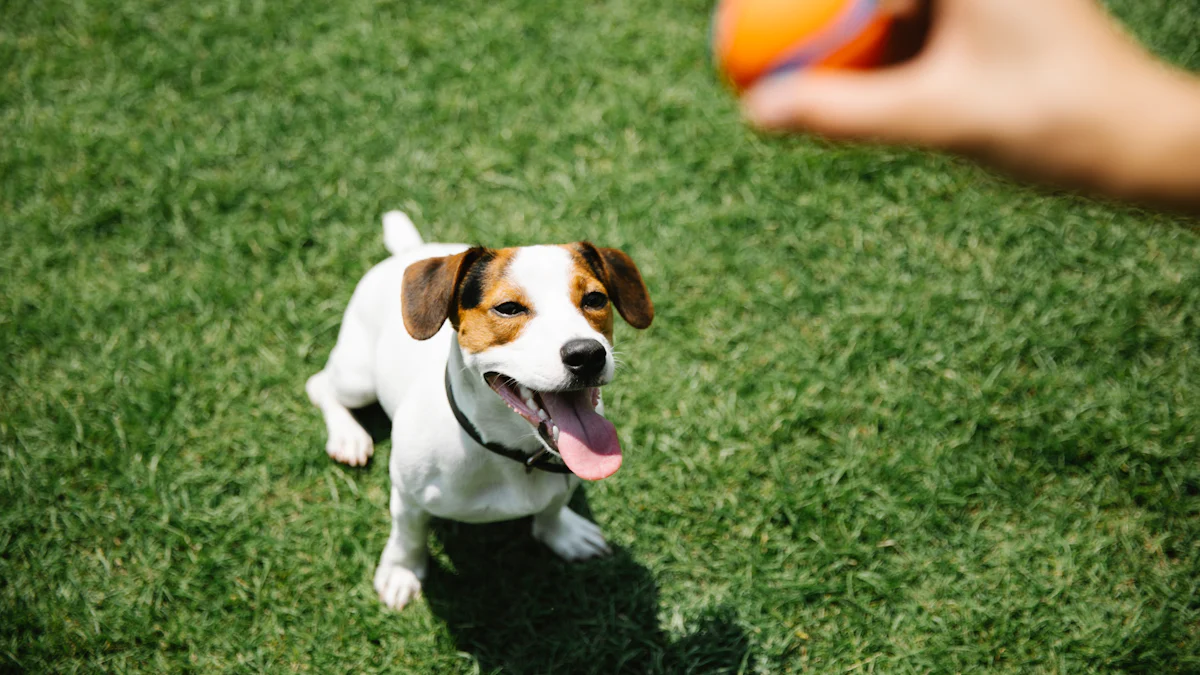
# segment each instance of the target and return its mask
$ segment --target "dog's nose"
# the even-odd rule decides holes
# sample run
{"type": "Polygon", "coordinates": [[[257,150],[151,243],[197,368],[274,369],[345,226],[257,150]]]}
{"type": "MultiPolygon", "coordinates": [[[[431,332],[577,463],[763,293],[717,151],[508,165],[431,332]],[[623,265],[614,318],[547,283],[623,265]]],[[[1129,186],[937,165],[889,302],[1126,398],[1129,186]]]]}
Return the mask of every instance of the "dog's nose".
{"type": "Polygon", "coordinates": [[[560,355],[564,364],[570,372],[579,377],[585,379],[594,377],[604,370],[606,363],[606,352],[604,347],[599,341],[592,339],[574,339],[565,343],[560,350],[560,355]]]}

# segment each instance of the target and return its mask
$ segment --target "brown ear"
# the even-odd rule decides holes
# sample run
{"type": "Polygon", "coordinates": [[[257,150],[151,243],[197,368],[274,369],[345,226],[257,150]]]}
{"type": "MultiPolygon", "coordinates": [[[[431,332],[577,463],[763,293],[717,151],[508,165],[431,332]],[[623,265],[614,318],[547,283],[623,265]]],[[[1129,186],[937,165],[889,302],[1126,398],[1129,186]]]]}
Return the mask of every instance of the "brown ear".
{"type": "Polygon", "coordinates": [[[460,282],[473,263],[487,250],[476,247],[455,255],[421,260],[411,264],[405,269],[402,285],[402,310],[405,327],[411,336],[418,340],[425,340],[432,337],[439,331],[446,320],[450,319],[453,325],[457,323],[456,291],[460,282]]]}
{"type": "Polygon", "coordinates": [[[636,265],[630,257],[618,249],[596,247],[588,242],[579,242],[579,251],[589,266],[605,286],[610,298],[620,314],[632,327],[639,329],[645,329],[650,325],[654,317],[654,309],[647,289],[636,265]]]}

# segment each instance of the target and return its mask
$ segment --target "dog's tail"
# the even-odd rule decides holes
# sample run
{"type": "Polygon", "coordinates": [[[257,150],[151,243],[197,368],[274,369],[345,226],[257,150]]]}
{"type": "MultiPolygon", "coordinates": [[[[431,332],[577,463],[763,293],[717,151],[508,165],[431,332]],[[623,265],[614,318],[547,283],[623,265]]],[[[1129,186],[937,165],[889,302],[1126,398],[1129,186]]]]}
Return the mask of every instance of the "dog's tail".
{"type": "Polygon", "coordinates": [[[398,255],[424,243],[416,228],[408,216],[403,211],[388,211],[383,217],[383,236],[385,248],[393,255],[398,255]]]}

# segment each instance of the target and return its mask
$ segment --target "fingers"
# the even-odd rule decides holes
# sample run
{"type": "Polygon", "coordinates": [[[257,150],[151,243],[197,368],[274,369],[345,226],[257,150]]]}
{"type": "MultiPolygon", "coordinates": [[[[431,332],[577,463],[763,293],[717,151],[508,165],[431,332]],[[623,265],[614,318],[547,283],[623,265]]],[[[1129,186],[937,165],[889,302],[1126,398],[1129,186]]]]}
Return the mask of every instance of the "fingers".
{"type": "Polygon", "coordinates": [[[743,112],[751,123],[766,130],[813,132],[830,138],[872,140],[895,143],[915,143],[939,146],[949,143],[951,129],[945,125],[945,101],[921,72],[912,66],[903,66],[875,72],[840,73],[813,71],[780,76],[760,83],[743,96],[743,112]]]}

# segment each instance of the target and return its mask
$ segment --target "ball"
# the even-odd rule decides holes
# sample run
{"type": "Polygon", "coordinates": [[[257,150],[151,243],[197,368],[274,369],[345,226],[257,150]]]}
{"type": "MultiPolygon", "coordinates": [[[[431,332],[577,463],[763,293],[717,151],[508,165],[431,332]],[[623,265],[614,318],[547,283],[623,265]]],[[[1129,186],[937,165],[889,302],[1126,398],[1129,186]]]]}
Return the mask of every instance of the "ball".
{"type": "Polygon", "coordinates": [[[728,83],[739,93],[752,85],[761,77],[798,69],[813,68],[869,68],[882,64],[892,18],[878,8],[878,0],[720,0],[714,14],[712,40],[715,61],[728,83]]]}

